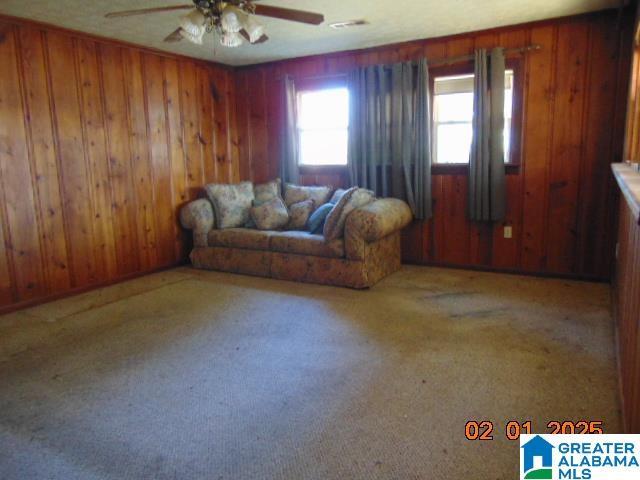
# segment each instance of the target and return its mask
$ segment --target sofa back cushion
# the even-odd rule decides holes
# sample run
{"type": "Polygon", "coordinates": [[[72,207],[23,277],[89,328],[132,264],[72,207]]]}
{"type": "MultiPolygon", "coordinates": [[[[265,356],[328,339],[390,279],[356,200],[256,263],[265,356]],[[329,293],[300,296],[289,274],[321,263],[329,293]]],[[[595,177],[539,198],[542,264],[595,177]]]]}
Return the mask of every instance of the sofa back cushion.
{"type": "Polygon", "coordinates": [[[281,198],[281,181],[279,177],[277,179],[261,184],[254,185],[254,200],[253,205],[258,206],[268,202],[276,198],[281,198]]]}
{"type": "Polygon", "coordinates": [[[252,207],[250,210],[250,214],[258,230],[278,230],[283,228],[289,222],[289,213],[283,201],[278,197],[277,197],[261,205],[252,207]]]}
{"type": "Polygon", "coordinates": [[[327,216],[323,229],[323,234],[326,240],[329,241],[341,238],[344,234],[344,228],[347,216],[354,210],[370,203],[375,200],[375,196],[373,192],[369,190],[357,187],[352,187],[345,192],[340,199],[327,216]]]}
{"type": "Polygon", "coordinates": [[[284,187],[284,198],[285,204],[289,207],[294,204],[310,199],[314,200],[316,207],[321,205],[327,202],[333,190],[333,188],[329,186],[302,186],[287,183],[284,187]]]}
{"type": "Polygon", "coordinates": [[[289,208],[289,221],[286,227],[287,230],[304,230],[308,220],[315,208],[315,201],[311,199],[292,204],[289,208]]]}
{"type": "Polygon", "coordinates": [[[248,222],[250,215],[250,211],[254,198],[253,186],[251,182],[242,182],[238,184],[210,184],[205,186],[205,191],[214,208],[215,216],[217,224],[217,228],[221,229],[226,228],[242,227],[248,222]]]}

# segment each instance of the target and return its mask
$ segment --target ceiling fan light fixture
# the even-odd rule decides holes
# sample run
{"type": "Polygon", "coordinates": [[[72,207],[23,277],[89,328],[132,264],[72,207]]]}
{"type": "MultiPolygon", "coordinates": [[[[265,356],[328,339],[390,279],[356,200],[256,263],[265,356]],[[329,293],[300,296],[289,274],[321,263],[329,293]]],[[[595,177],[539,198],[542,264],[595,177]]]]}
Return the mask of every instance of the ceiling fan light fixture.
{"type": "Polygon", "coordinates": [[[201,45],[202,43],[203,37],[206,31],[206,18],[204,14],[195,8],[188,14],[182,17],[180,23],[180,34],[186,39],[193,43],[201,45]]]}
{"type": "Polygon", "coordinates": [[[249,40],[252,44],[257,42],[265,33],[265,29],[263,25],[259,22],[252,16],[248,15],[243,23],[244,23],[244,28],[249,36],[249,40]]]}
{"type": "Polygon", "coordinates": [[[220,42],[223,46],[227,47],[231,47],[231,48],[240,46],[243,42],[241,35],[237,32],[226,32],[220,35],[220,42]]]}
{"type": "Polygon", "coordinates": [[[222,14],[220,18],[221,26],[224,32],[233,33],[238,33],[242,28],[242,21],[245,14],[238,8],[232,5],[228,5],[223,9],[222,14]]]}

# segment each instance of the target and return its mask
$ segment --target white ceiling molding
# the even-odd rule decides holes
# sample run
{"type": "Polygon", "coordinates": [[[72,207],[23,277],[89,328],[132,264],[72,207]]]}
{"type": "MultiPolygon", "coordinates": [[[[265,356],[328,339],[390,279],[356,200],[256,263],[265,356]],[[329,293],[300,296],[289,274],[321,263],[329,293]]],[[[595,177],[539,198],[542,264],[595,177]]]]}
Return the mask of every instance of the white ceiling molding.
{"type": "Polygon", "coordinates": [[[310,55],[371,47],[392,43],[461,33],[618,7],[620,0],[398,0],[391,2],[384,0],[259,0],[263,4],[318,12],[325,15],[325,23],[317,27],[259,16],[270,39],[267,43],[230,48],[221,47],[211,35],[205,35],[203,45],[197,45],[187,42],[168,44],[162,40],[179,26],[180,12],[167,12],[124,18],[106,19],[104,14],[115,11],[190,3],[183,0],[112,0],[108,1],[74,0],[1,0],[0,13],[34,20],[174,53],[236,66],[310,55]],[[329,24],[353,19],[365,19],[369,24],[356,28],[332,29],[329,24]]]}

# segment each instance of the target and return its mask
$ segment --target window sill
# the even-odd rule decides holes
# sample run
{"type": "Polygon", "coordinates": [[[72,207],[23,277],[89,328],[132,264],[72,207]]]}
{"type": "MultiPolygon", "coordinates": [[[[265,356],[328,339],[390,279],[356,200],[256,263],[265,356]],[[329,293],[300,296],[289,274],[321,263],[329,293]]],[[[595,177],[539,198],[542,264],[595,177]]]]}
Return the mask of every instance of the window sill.
{"type": "MultiPolygon", "coordinates": [[[[466,175],[468,171],[469,165],[467,164],[432,164],[431,171],[432,175],[466,175]]],[[[505,163],[505,170],[506,174],[518,174],[520,169],[520,164],[510,163],[505,163]]]]}
{"type": "Polygon", "coordinates": [[[305,174],[315,174],[322,173],[320,174],[331,173],[341,173],[347,171],[347,165],[300,165],[298,166],[300,173],[305,174]]]}

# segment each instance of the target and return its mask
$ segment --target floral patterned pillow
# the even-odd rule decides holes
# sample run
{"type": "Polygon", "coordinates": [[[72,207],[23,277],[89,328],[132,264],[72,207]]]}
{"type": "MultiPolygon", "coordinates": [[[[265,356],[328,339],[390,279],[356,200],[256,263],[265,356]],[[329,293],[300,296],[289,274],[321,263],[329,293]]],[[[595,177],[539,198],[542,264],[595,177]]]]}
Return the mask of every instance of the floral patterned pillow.
{"type": "Polygon", "coordinates": [[[328,199],[332,192],[333,188],[329,186],[301,186],[287,183],[284,187],[284,198],[285,204],[289,207],[294,204],[310,199],[314,200],[315,206],[319,206],[327,202],[328,199]]]}
{"type": "Polygon", "coordinates": [[[283,200],[277,197],[261,205],[252,207],[250,210],[251,217],[255,223],[258,230],[278,230],[283,228],[289,222],[289,214],[283,200]]]}
{"type": "Polygon", "coordinates": [[[304,230],[310,215],[315,209],[315,202],[312,198],[301,202],[295,203],[289,207],[289,221],[286,227],[287,230],[304,230]]]}
{"type": "Polygon", "coordinates": [[[347,216],[355,209],[366,205],[375,200],[375,196],[373,192],[369,190],[357,187],[353,187],[345,192],[326,218],[323,230],[323,234],[326,241],[331,241],[340,238],[344,235],[344,228],[347,216]]]}
{"type": "Polygon", "coordinates": [[[280,177],[276,179],[262,184],[254,185],[254,200],[253,205],[258,206],[267,202],[275,198],[281,198],[281,182],[280,177]]]}
{"type": "Polygon", "coordinates": [[[242,227],[249,221],[249,214],[254,198],[253,186],[251,182],[243,182],[238,184],[210,184],[205,186],[205,190],[209,199],[213,205],[217,224],[217,228],[222,229],[227,228],[242,227]]]}

